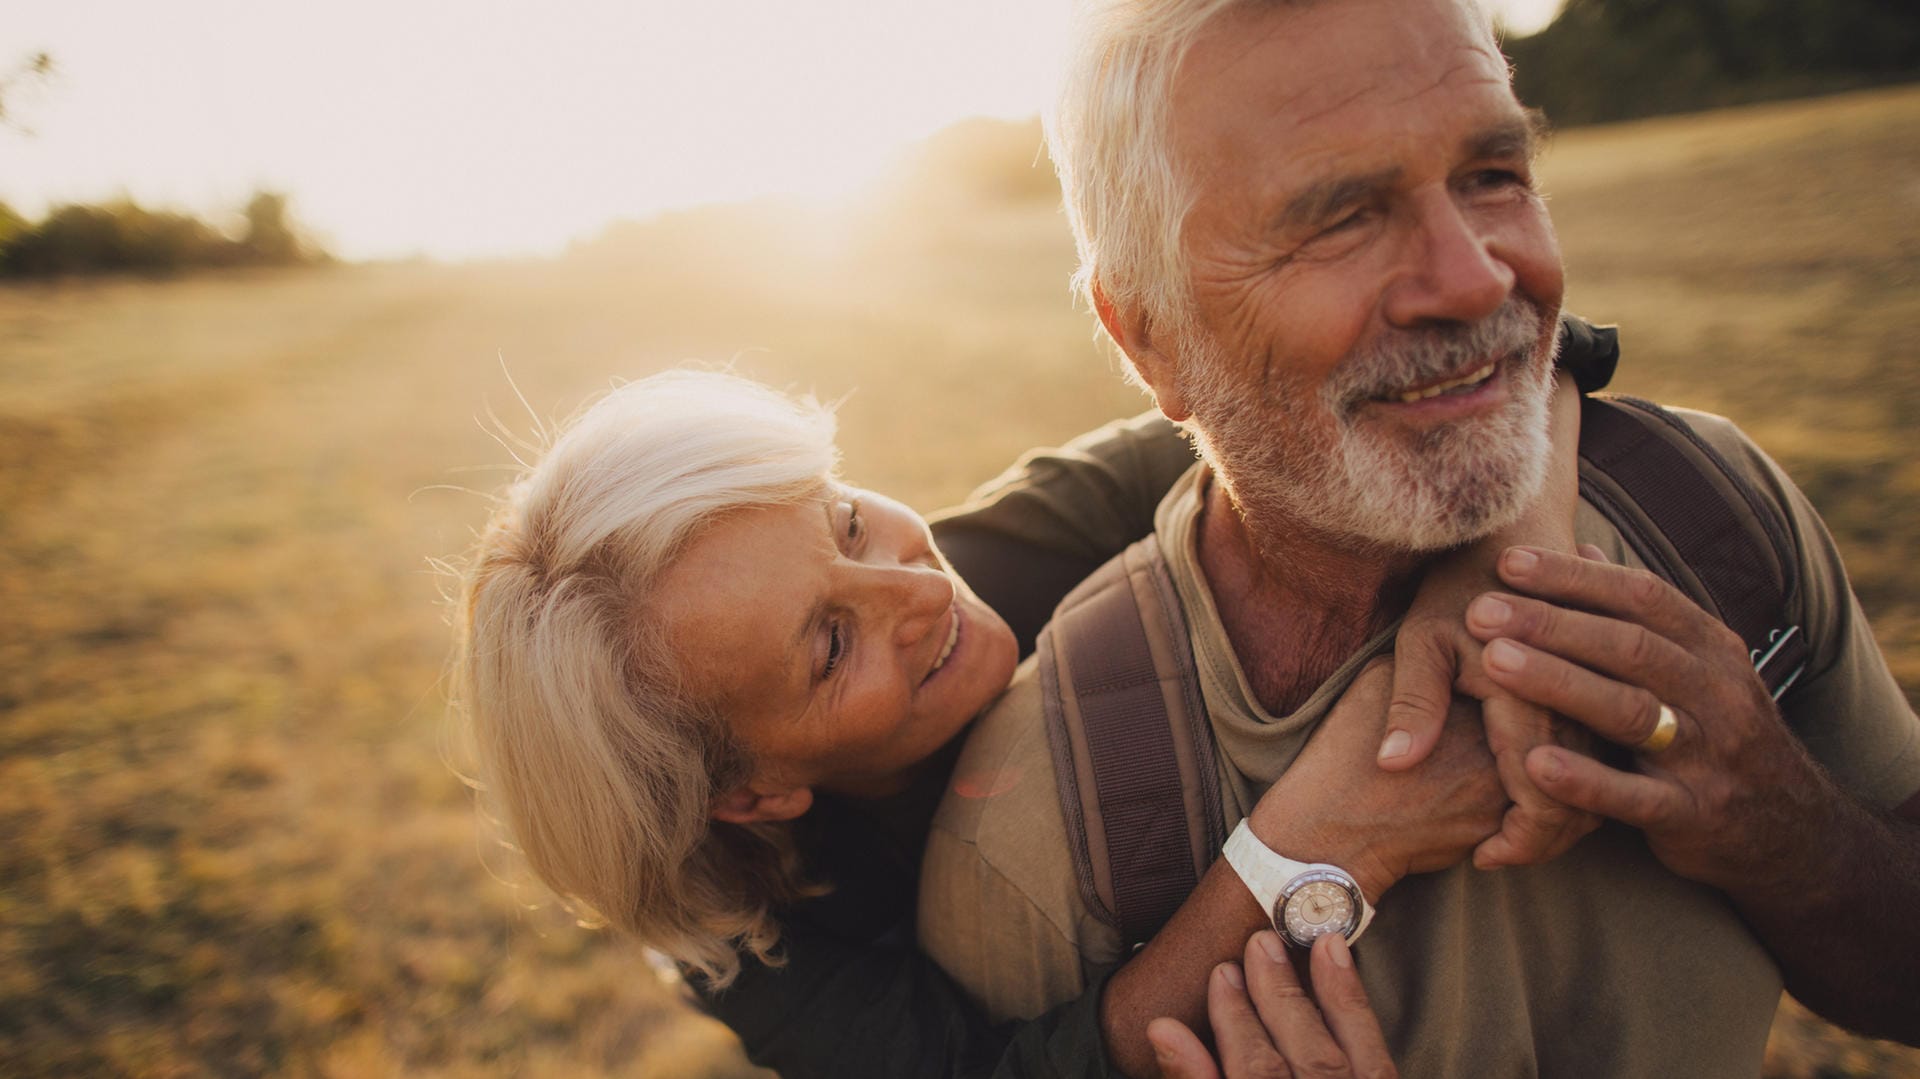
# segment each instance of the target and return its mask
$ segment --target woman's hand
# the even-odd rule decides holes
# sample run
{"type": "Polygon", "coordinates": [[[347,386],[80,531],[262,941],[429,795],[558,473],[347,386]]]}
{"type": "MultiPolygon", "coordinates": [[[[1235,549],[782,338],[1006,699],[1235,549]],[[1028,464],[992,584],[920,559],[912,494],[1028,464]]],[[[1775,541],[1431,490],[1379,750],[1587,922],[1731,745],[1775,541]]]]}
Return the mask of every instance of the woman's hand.
{"type": "Polygon", "coordinates": [[[1492,570],[1497,553],[1484,542],[1448,559],[1428,574],[1396,638],[1394,684],[1386,737],[1381,744],[1380,768],[1404,772],[1430,757],[1455,691],[1480,699],[1487,741],[1510,805],[1498,831],[1474,851],[1474,865],[1483,869],[1543,862],[1561,854],[1598,825],[1600,817],[1563,804],[1544,793],[1526,773],[1526,755],[1536,747],[1554,745],[1584,753],[1591,742],[1584,728],[1559,718],[1545,708],[1514,695],[1485,675],[1482,657],[1483,644],[1470,633],[1463,614],[1475,597],[1502,585],[1492,570]],[[1441,724],[1428,718],[1437,711],[1441,724]]]}
{"type": "Polygon", "coordinates": [[[1484,675],[1481,641],[1468,631],[1463,614],[1475,596],[1501,586],[1494,567],[1500,553],[1516,543],[1567,551],[1573,547],[1572,519],[1578,495],[1579,396],[1569,380],[1563,380],[1555,394],[1551,424],[1554,455],[1543,492],[1518,523],[1439,561],[1425,577],[1396,637],[1394,685],[1386,735],[1380,745],[1379,766],[1389,771],[1407,771],[1426,759],[1440,736],[1455,691],[1481,699],[1488,743],[1511,804],[1497,833],[1484,841],[1474,852],[1474,864],[1483,869],[1543,862],[1562,853],[1599,824],[1599,817],[1552,799],[1529,777],[1524,762],[1533,748],[1555,744],[1582,753],[1589,743],[1584,729],[1559,719],[1543,707],[1515,695],[1484,675]]]}
{"type": "Polygon", "coordinates": [[[1397,1076],[1378,1021],[1369,1004],[1345,940],[1334,934],[1319,939],[1311,951],[1312,998],[1302,986],[1277,934],[1265,930],[1248,940],[1244,966],[1227,963],[1215,968],[1208,985],[1208,1011],[1219,1061],[1187,1026],[1171,1018],[1156,1019],[1147,1029],[1162,1076],[1178,1079],[1212,1079],[1273,1076],[1383,1078],[1397,1076]]]}
{"type": "Polygon", "coordinates": [[[1261,797],[1249,815],[1248,825],[1266,845],[1294,860],[1335,864],[1353,875],[1370,902],[1378,903],[1382,894],[1406,875],[1442,870],[1460,862],[1498,830],[1509,805],[1480,717],[1467,701],[1450,701],[1442,731],[1422,767],[1392,773],[1374,766],[1394,663],[1381,657],[1363,669],[1290,766],[1261,797]]]}

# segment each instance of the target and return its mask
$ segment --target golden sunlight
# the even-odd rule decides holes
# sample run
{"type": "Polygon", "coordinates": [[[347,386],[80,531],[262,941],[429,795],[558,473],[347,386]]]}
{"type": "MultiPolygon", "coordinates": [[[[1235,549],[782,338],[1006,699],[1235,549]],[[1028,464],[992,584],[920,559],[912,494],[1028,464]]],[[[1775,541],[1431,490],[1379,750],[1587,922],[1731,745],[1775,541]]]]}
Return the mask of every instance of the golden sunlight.
{"type": "Polygon", "coordinates": [[[694,4],[596,4],[557,9],[522,1],[483,5],[444,0],[403,4],[348,0],[321,6],[239,5],[213,0],[126,6],[104,21],[87,5],[39,5],[14,13],[8,39],[54,54],[59,76],[24,121],[35,134],[0,145],[0,197],[32,213],[48,202],[130,196],[200,210],[236,205],[255,184],[291,191],[299,213],[347,257],[429,254],[443,256],[551,251],[617,218],[643,216],[666,208],[770,194],[842,193],[879,168],[893,149],[968,114],[1027,116],[1040,107],[1065,8],[1016,0],[976,0],[963,4],[820,0],[802,5],[733,0],[694,4]]]}
{"type": "MultiPolygon", "coordinates": [[[[340,0],[326,5],[238,4],[223,0],[185,0],[169,5],[119,4],[108,19],[92,4],[17,5],[6,20],[13,49],[50,52],[57,76],[16,120],[32,134],[0,136],[0,200],[32,216],[54,203],[129,197],[202,214],[231,211],[259,186],[289,192],[298,218],[345,258],[547,253],[598,232],[607,222],[684,206],[776,194],[848,194],[903,145],[969,115],[1029,117],[1043,105],[1067,15],[1068,0],[856,0],[585,3],[560,9],[519,0],[477,5],[459,0],[340,0]]],[[[1518,29],[1556,0],[1504,0],[1518,29]]]]}

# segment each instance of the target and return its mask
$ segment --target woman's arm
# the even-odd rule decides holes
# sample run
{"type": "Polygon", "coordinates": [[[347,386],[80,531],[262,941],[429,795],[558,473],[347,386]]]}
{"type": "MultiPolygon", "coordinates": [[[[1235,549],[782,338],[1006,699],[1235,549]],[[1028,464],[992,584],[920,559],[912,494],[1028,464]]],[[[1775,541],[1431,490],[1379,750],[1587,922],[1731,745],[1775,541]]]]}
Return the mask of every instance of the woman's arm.
{"type": "Polygon", "coordinates": [[[969,1076],[987,1073],[1009,1046],[1011,1026],[991,1024],[912,943],[910,926],[877,939],[845,937],[804,921],[789,920],[782,937],[783,964],[773,968],[746,957],[740,975],[726,989],[714,990],[692,975],[688,980],[704,1009],[736,1032],[753,1062],[791,1079],[811,1077],[969,1076]]]}
{"type": "Polygon", "coordinates": [[[1094,983],[1083,995],[1025,1023],[991,1023],[938,966],[914,947],[910,903],[889,924],[873,925],[877,910],[846,889],[806,904],[783,924],[783,965],[771,968],[747,957],[736,980],[725,990],[714,990],[692,975],[687,980],[704,1010],[736,1031],[753,1063],[774,1070],[787,1079],[892,1079],[906,1075],[931,1079],[1035,1079],[1058,1076],[1099,1077],[1113,1074],[1104,1049],[1099,1011],[1101,983],[1094,983]]]}
{"type": "Polygon", "coordinates": [[[1196,460],[1192,447],[1175,426],[1155,411],[1105,425],[1061,447],[1029,451],[997,478],[975,491],[966,504],[933,515],[929,522],[939,547],[978,595],[1006,619],[1015,633],[1022,657],[1032,652],[1036,636],[1064,595],[1110,558],[1152,531],[1155,511],[1164,494],[1196,460]]]}

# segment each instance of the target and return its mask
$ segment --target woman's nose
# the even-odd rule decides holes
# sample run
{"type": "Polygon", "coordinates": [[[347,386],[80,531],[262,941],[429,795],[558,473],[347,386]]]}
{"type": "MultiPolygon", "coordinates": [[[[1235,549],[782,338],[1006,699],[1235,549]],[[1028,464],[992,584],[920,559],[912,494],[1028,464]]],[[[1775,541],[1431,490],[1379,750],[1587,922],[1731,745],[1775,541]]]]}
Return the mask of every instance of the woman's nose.
{"type": "Polygon", "coordinates": [[[954,602],[955,586],[950,576],[937,567],[923,564],[905,564],[884,569],[879,599],[893,620],[895,644],[902,647],[915,645],[940,626],[954,602]]]}

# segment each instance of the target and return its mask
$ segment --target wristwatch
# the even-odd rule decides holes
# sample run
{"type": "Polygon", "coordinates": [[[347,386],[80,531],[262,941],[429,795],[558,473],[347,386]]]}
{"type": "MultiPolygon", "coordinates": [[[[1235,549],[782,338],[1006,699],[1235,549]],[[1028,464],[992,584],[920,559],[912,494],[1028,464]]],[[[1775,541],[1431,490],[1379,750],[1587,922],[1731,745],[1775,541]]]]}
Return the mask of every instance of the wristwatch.
{"type": "Polygon", "coordinates": [[[1338,932],[1350,943],[1358,940],[1375,914],[1351,874],[1335,866],[1322,863],[1301,863],[1275,853],[1256,837],[1244,818],[1224,845],[1223,854],[1267,914],[1275,930],[1291,944],[1305,949],[1321,936],[1338,932]]]}

